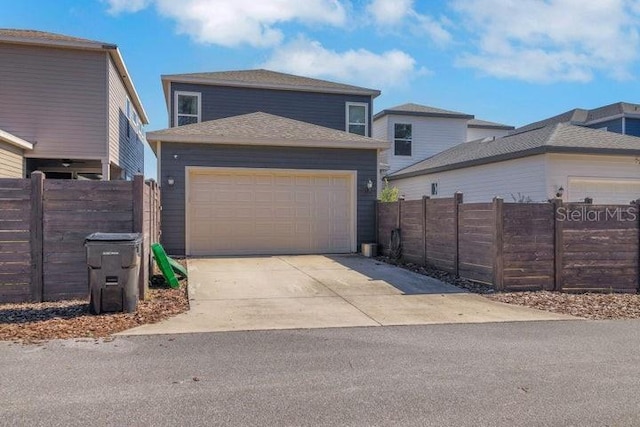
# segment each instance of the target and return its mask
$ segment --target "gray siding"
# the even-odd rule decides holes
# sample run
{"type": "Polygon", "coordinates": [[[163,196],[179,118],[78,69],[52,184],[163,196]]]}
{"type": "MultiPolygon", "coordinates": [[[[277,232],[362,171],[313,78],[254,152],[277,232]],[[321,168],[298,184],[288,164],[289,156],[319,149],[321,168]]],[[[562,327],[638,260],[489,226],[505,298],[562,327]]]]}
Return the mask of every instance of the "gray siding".
{"type": "MultiPolygon", "coordinates": [[[[109,107],[109,160],[123,169],[128,177],[132,178],[136,173],[143,173],[144,167],[144,146],[141,139],[127,117],[127,94],[126,89],[116,68],[110,57],[108,61],[109,107]]],[[[135,109],[133,103],[130,103],[130,109],[135,109]]],[[[113,179],[118,177],[110,177],[113,179]]]]}
{"type": "Polygon", "coordinates": [[[611,132],[622,133],[622,118],[618,118],[612,120],[601,122],[587,126],[594,129],[600,129],[607,126],[607,130],[611,132]]]}
{"type": "Polygon", "coordinates": [[[0,44],[0,128],[35,144],[34,150],[27,154],[31,157],[84,158],[104,158],[107,153],[107,93],[107,76],[106,53],[98,52],[0,44]]]}
{"type": "Polygon", "coordinates": [[[20,148],[2,141],[0,141],[0,178],[24,178],[24,165],[23,150],[20,148]]]}
{"type": "Polygon", "coordinates": [[[159,180],[162,186],[162,211],[161,215],[162,227],[162,243],[169,254],[185,255],[185,166],[267,168],[300,169],[355,170],[358,176],[357,189],[358,193],[357,208],[357,239],[358,243],[375,241],[375,206],[376,192],[366,192],[365,185],[368,180],[376,181],[376,150],[325,149],[313,148],[296,148],[241,146],[163,143],[161,149],[161,168],[159,180]],[[175,185],[170,187],[166,184],[168,176],[175,179],[175,185]]]}
{"type": "Polygon", "coordinates": [[[640,136],[640,119],[625,118],[625,134],[635,136],[640,136]]]}
{"type": "Polygon", "coordinates": [[[170,126],[174,127],[174,109],[175,91],[201,92],[202,106],[202,121],[210,120],[251,113],[259,111],[339,130],[346,131],[345,118],[345,102],[359,102],[368,104],[369,116],[369,137],[371,133],[372,102],[370,96],[319,93],[233,87],[212,86],[180,83],[172,83],[170,126]]]}

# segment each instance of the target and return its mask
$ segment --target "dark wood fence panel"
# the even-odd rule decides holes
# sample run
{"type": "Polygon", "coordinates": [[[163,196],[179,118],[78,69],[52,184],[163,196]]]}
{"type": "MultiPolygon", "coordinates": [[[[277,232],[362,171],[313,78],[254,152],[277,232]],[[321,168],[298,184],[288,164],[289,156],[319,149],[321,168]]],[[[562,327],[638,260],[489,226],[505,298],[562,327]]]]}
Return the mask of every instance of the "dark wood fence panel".
{"type": "Polygon", "coordinates": [[[426,264],[433,267],[438,268],[451,273],[455,273],[457,264],[457,244],[456,229],[457,225],[456,212],[456,199],[428,199],[426,202],[426,229],[425,233],[426,259],[426,264]]]}
{"type": "Polygon", "coordinates": [[[459,275],[464,278],[486,283],[493,283],[493,270],[494,260],[493,256],[495,231],[495,220],[494,205],[489,203],[460,204],[459,211],[459,275]]]}
{"type": "MultiPolygon", "coordinates": [[[[447,271],[467,279],[492,284],[496,289],[513,291],[524,290],[562,290],[572,292],[600,291],[637,292],[639,288],[640,228],[639,204],[617,205],[563,204],[561,200],[555,200],[551,203],[506,204],[499,198],[490,203],[462,204],[462,194],[457,194],[455,198],[405,201],[400,204],[400,225],[405,260],[417,263],[424,257],[421,263],[447,271]],[[424,237],[422,253],[420,237],[424,237]],[[422,228],[423,236],[418,233],[422,228]]],[[[379,234],[386,240],[379,240],[383,245],[388,242],[390,229],[397,226],[398,204],[379,204],[379,234]]]]}
{"type": "Polygon", "coordinates": [[[378,202],[377,207],[378,247],[381,254],[388,255],[391,236],[391,230],[397,228],[399,221],[398,212],[399,202],[378,202]]]}
{"type": "Polygon", "coordinates": [[[618,206],[569,204],[562,207],[563,211],[556,214],[557,221],[562,221],[562,271],[560,288],[567,291],[609,290],[619,292],[636,292],[638,288],[638,258],[639,254],[637,210],[635,206],[625,205],[618,206]]]}
{"type": "Polygon", "coordinates": [[[503,247],[504,289],[509,290],[552,290],[554,286],[554,208],[552,204],[512,204],[503,204],[503,247]]]}
{"type": "Polygon", "coordinates": [[[89,234],[96,232],[133,232],[133,204],[132,183],[125,181],[91,181],[45,180],[44,185],[43,210],[43,272],[44,300],[53,300],[82,297],[88,296],[86,257],[84,241],[89,234]]]}
{"type": "Polygon", "coordinates": [[[31,257],[30,234],[31,200],[31,181],[26,179],[0,179],[0,302],[19,302],[29,300],[31,296],[31,257]]]}
{"type": "Polygon", "coordinates": [[[404,261],[414,263],[424,263],[424,204],[423,200],[414,200],[412,201],[402,201],[400,209],[400,224],[402,244],[402,257],[404,261]]]}
{"type": "Polygon", "coordinates": [[[144,235],[140,281],[141,298],[145,297],[151,268],[149,244],[159,242],[160,230],[159,213],[160,207],[159,188],[155,181],[144,182],[143,176],[136,176],[133,181],[94,181],[46,180],[41,172],[34,172],[30,179],[0,179],[0,302],[15,302],[86,298],[88,294],[88,278],[84,243],[86,236],[94,232],[138,232],[144,235]]]}

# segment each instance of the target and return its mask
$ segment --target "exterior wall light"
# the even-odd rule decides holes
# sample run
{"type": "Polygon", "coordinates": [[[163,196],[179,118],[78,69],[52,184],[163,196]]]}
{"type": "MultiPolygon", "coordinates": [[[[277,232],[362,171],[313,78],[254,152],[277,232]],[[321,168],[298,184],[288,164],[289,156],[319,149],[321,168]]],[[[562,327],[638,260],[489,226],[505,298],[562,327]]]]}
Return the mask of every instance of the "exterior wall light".
{"type": "Polygon", "coordinates": [[[374,184],[372,180],[370,179],[369,179],[366,184],[366,188],[367,192],[371,192],[373,190],[374,184]]]}
{"type": "Polygon", "coordinates": [[[556,196],[557,198],[561,198],[562,197],[564,192],[564,188],[561,186],[557,189],[556,196]]]}
{"type": "Polygon", "coordinates": [[[175,183],[175,181],[173,177],[168,177],[167,182],[169,186],[173,186],[175,183]]]}

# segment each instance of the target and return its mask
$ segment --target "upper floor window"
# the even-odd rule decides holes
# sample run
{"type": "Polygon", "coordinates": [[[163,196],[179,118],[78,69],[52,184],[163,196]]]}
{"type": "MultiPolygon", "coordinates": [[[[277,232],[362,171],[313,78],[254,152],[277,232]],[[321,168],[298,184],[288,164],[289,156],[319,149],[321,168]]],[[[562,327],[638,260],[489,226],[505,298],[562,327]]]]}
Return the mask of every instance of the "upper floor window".
{"type": "Polygon", "coordinates": [[[175,94],[175,107],[174,126],[180,126],[201,122],[201,94],[194,92],[181,92],[177,91],[175,94]]]}
{"type": "Polygon", "coordinates": [[[412,156],[412,124],[406,124],[396,123],[394,126],[394,155],[399,156],[412,156]]]}
{"type": "Polygon", "coordinates": [[[349,133],[360,134],[358,135],[368,136],[368,104],[364,103],[348,103],[346,105],[346,121],[347,125],[346,129],[349,133]]]}

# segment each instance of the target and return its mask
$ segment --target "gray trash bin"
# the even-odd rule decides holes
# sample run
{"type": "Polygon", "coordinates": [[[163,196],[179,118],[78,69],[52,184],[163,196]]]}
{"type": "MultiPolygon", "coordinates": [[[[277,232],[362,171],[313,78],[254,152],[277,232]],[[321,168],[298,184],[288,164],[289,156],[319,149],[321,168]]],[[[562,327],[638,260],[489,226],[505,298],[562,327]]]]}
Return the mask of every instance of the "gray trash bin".
{"type": "Polygon", "coordinates": [[[141,257],[142,236],[138,233],[94,233],[86,237],[85,242],[89,281],[90,305],[90,312],[96,314],[119,311],[132,312],[136,310],[139,297],[138,279],[141,257]]]}

